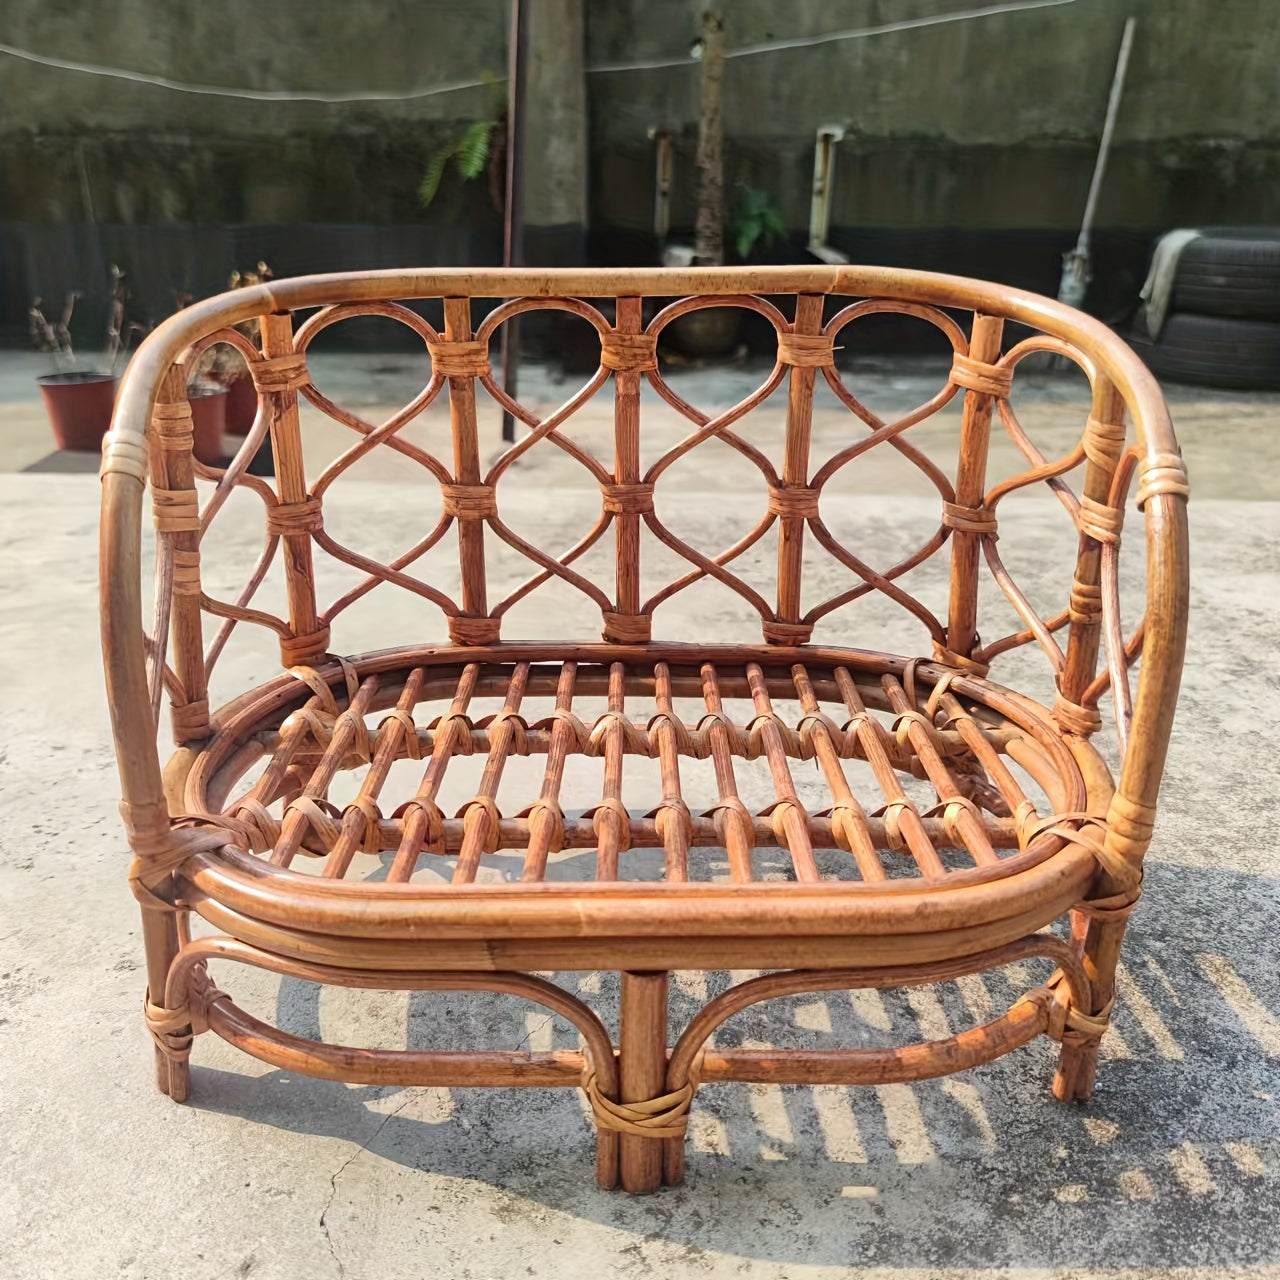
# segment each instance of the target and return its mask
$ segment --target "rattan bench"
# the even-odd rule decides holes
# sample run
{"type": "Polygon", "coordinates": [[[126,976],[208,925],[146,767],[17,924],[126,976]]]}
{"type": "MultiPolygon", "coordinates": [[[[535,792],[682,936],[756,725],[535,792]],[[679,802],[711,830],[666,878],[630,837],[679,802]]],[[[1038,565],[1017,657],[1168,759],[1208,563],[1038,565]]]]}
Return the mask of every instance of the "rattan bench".
{"type": "Polygon", "coordinates": [[[350,1083],[582,1086],[598,1128],[598,1181],[640,1192],[682,1179],[684,1131],[696,1088],[713,1082],[880,1083],[930,1078],[989,1060],[1046,1033],[1061,1042],[1056,1097],[1089,1097],[1127,918],[1139,892],[1182,663],[1187,586],[1186,477],[1158,388],[1140,362],[1099,322],[1033,294],[957,278],[875,269],[813,267],[736,271],[421,271],[298,278],[233,292],[181,311],[142,344],[126,375],[103,456],[102,601],[106,671],[147,960],[147,1016],[163,1092],[185,1099],[192,1038],[207,1029],[277,1067],[350,1083]],[[301,1039],[245,1013],[207,974],[215,959],[350,988],[513,992],[574,1023],[581,1048],[543,1052],[354,1048],[301,1039]],[[940,982],[1037,957],[1054,971],[994,1020],[948,1039],[890,1049],[790,1050],[716,1046],[711,1035],[733,1013],[782,994],[940,982]],[[776,362],[738,406],[709,415],[682,400],[656,358],[662,329],[692,308],[739,306],[776,334],[776,362]],[[312,379],[310,344],[331,325],[369,314],[403,324],[423,342],[421,393],[380,425],[334,403],[312,379]],[[549,309],[596,328],[601,367],[545,417],[506,397],[489,366],[491,340],[516,314],[549,309]],[[905,417],[884,421],[857,398],[857,375],[836,367],[861,320],[885,311],[935,326],[953,353],[936,395],[905,417]],[[936,495],[932,528],[886,569],[832,528],[858,500],[839,488],[875,450],[913,467],[936,495]],[[392,450],[420,480],[423,515],[415,544],[394,557],[354,550],[334,527],[330,487],[372,452],[392,450]],[[194,460],[187,374],[214,343],[232,344],[247,359],[261,402],[253,432],[225,470],[194,460]],[[667,484],[692,452],[714,440],[758,476],[741,500],[758,518],[733,544],[696,545],[678,520],[684,491],[667,484]],[[1046,459],[1009,405],[1015,370],[1037,351],[1076,362],[1092,384],[1092,410],[1066,454],[1046,459]],[[558,447],[600,488],[597,514],[569,550],[550,550],[511,527],[530,459],[558,447]],[[1039,492],[1062,520],[1063,597],[1038,609],[1005,562],[1002,501],[1039,492]],[[661,640],[664,603],[714,583],[756,621],[710,642],[661,640]],[[429,619],[413,643],[346,657],[341,639],[375,587],[429,619]],[[230,643],[267,637],[284,670],[212,709],[209,691],[230,643]],[[686,970],[760,970],[709,1001],[668,1044],[668,973],[686,970]],[[1122,520],[1135,479],[1147,551],[1145,620],[1120,617],[1122,520]],[[567,635],[558,605],[539,614],[541,640],[503,639],[507,611],[554,588],[589,604],[598,634],[567,635]],[[598,1011],[541,973],[604,970],[622,974],[617,1045],[598,1011]],[[207,538],[225,522],[261,537],[241,590],[226,589],[207,538]],[[351,431],[350,448],[321,469],[305,462],[309,405],[351,431]],[[1041,701],[992,681],[988,668],[1039,651],[1049,660],[1041,701]],[[812,457],[815,389],[848,412],[840,449],[812,457]],[[895,609],[919,631],[914,651],[878,652],[870,605],[895,609]],[[144,617],[142,510],[150,480],[157,606],[144,617]],[[572,436],[592,400],[613,428],[601,457],[572,436]],[[1120,744],[1117,780],[1092,742],[1105,694],[1120,744]],[[685,437],[652,455],[644,427],[657,410],[685,420],[685,437]],[[1002,480],[987,475],[993,432],[1013,441],[1020,464],[1002,480]],[[519,440],[495,460],[495,404],[524,424],[519,440]],[[162,769],[155,740],[166,695],[178,750],[162,769]],[[269,435],[275,482],[246,470],[269,435]],[[911,587],[915,571],[937,563],[941,596],[911,587]],[[1012,609],[1013,630],[984,642],[999,606],[1012,609]],[[812,599],[819,561],[837,583],[812,599]],[[526,568],[507,580],[493,568],[502,555],[526,568]],[[329,603],[328,569],[349,575],[329,603]]]}

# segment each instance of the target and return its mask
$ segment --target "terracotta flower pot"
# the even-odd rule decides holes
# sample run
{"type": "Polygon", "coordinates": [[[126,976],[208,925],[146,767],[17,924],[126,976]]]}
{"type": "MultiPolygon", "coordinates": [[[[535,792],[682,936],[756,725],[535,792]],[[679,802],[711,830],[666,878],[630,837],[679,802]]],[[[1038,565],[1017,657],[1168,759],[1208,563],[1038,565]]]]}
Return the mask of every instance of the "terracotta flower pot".
{"type": "Polygon", "coordinates": [[[225,389],[206,391],[189,391],[189,397],[193,420],[194,453],[197,459],[207,464],[216,464],[223,455],[222,439],[226,429],[226,413],[228,393],[225,389]]]}
{"type": "Polygon", "coordinates": [[[226,419],[225,428],[227,434],[242,437],[248,434],[252,427],[258,408],[258,394],[251,377],[245,374],[227,383],[226,419]]]}
{"type": "Polygon", "coordinates": [[[83,371],[73,371],[41,376],[37,380],[51,425],[56,447],[61,450],[100,452],[103,438],[109,428],[116,390],[116,380],[112,375],[83,371]]]}

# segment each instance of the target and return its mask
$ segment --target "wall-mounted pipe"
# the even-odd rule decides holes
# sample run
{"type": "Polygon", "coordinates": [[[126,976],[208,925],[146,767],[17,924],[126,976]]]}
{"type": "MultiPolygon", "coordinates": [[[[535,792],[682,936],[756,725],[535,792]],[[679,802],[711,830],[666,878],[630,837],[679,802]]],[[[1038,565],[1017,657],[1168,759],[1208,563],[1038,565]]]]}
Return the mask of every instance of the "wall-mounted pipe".
{"type": "Polygon", "coordinates": [[[826,124],[818,128],[816,137],[809,223],[808,250],[821,261],[834,265],[848,264],[849,258],[827,244],[834,182],[835,145],[845,137],[845,129],[842,125],[826,124]]]}
{"type": "Polygon", "coordinates": [[[670,229],[671,192],[674,158],[673,134],[669,130],[650,127],[648,135],[655,145],[655,173],[653,227],[656,240],[660,245],[665,241],[670,229]]]}

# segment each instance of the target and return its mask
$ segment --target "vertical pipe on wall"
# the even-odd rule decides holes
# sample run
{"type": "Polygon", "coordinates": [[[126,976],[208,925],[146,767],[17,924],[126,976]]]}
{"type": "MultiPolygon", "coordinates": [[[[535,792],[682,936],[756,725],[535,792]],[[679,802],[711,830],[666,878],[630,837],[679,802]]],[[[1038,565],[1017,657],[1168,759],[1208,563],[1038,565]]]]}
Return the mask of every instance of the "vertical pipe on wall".
{"type": "MultiPolygon", "coordinates": [[[[529,5],[518,0],[512,0],[509,48],[507,119],[506,183],[504,209],[504,267],[521,266],[524,260],[523,161],[523,134],[525,111],[525,93],[529,35],[529,5]]],[[[501,354],[503,389],[514,400],[518,389],[519,317],[514,317],[502,326],[502,345],[501,354]]],[[[511,443],[515,438],[515,419],[509,411],[503,410],[502,439],[511,443]]]]}

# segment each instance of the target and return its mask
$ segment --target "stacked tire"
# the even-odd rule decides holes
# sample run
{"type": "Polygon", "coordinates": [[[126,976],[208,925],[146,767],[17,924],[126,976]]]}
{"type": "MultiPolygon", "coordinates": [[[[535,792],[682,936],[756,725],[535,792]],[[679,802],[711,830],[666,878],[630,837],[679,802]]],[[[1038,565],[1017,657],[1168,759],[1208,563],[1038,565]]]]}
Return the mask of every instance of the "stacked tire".
{"type": "Polygon", "coordinates": [[[1163,380],[1234,389],[1280,390],[1280,227],[1208,228],[1184,246],[1179,256],[1168,313],[1155,341],[1134,343],[1154,373],[1163,380]]]}

